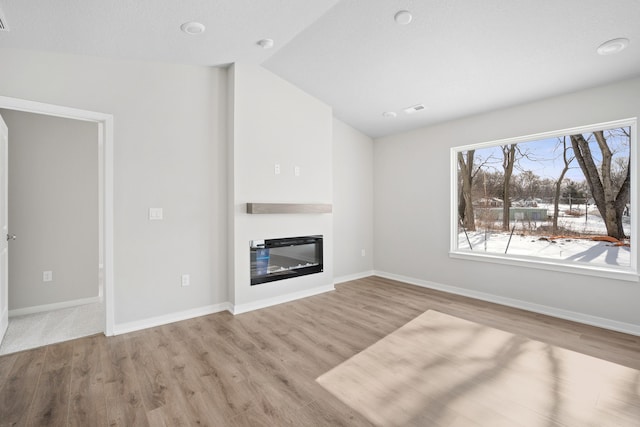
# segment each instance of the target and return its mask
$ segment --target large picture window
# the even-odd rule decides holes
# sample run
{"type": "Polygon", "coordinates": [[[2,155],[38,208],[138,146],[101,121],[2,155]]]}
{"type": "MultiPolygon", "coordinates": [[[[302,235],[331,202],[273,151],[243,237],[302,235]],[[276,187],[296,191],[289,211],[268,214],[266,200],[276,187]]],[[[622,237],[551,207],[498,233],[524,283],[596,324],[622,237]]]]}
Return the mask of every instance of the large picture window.
{"type": "Polygon", "coordinates": [[[565,130],[453,148],[451,153],[452,169],[452,223],[451,256],[599,275],[637,281],[636,214],[636,119],[630,119],[565,130]]]}

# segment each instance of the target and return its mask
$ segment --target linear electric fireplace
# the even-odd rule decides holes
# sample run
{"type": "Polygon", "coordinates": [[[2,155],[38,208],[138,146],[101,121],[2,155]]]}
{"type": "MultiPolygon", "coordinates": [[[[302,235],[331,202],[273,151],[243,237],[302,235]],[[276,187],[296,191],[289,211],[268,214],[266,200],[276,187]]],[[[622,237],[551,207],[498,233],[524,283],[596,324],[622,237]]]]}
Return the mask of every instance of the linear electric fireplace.
{"type": "Polygon", "coordinates": [[[319,235],[261,240],[251,240],[250,245],[250,253],[251,285],[253,285],[316,273],[323,272],[323,237],[319,235]]]}

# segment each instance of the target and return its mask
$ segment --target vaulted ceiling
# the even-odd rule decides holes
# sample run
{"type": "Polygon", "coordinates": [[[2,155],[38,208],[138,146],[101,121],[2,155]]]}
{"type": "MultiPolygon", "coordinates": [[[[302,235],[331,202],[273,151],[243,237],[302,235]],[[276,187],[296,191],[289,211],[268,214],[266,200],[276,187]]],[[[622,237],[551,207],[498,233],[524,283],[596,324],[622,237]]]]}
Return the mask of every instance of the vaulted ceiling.
{"type": "Polygon", "coordinates": [[[640,0],[223,0],[63,0],[0,0],[0,16],[10,31],[0,31],[0,47],[28,49],[211,66],[222,66],[236,61],[261,65],[332,106],[335,116],[375,138],[494,109],[501,108],[640,75],[640,0]],[[604,41],[623,37],[631,41],[626,49],[615,55],[600,55],[595,51],[604,41]],[[180,30],[181,23],[196,21],[206,25],[205,33],[190,36],[180,30]],[[400,10],[410,11],[413,20],[407,25],[398,24],[393,17],[400,10]],[[264,38],[274,39],[273,49],[261,49],[256,43],[264,38]],[[405,108],[423,103],[423,109],[406,115],[405,108]],[[384,112],[395,112],[396,117],[383,117],[384,112]]]}

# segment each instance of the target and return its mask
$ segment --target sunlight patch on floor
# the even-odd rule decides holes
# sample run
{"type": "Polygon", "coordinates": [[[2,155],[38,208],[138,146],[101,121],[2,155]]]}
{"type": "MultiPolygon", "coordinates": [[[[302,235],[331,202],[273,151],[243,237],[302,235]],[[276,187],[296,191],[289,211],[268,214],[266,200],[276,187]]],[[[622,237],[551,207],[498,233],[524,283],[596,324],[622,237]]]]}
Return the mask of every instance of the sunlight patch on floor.
{"type": "Polygon", "coordinates": [[[440,426],[522,426],[599,425],[636,426],[640,415],[640,371],[433,311],[428,311],[317,379],[320,384],[346,404],[378,425],[389,426],[421,425],[440,426]]]}

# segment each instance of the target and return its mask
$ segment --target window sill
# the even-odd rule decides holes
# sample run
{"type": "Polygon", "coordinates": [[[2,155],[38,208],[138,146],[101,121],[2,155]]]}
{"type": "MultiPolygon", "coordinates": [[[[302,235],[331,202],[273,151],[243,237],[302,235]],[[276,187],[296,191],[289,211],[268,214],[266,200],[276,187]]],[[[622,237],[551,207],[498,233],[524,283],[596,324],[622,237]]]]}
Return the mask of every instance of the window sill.
{"type": "Polygon", "coordinates": [[[597,266],[575,264],[571,265],[544,260],[539,258],[517,257],[503,256],[498,254],[480,253],[473,253],[457,251],[450,251],[449,256],[453,258],[507,265],[568,273],[592,276],[625,281],[636,282],[640,281],[637,271],[634,271],[630,268],[620,268],[597,266]]]}

